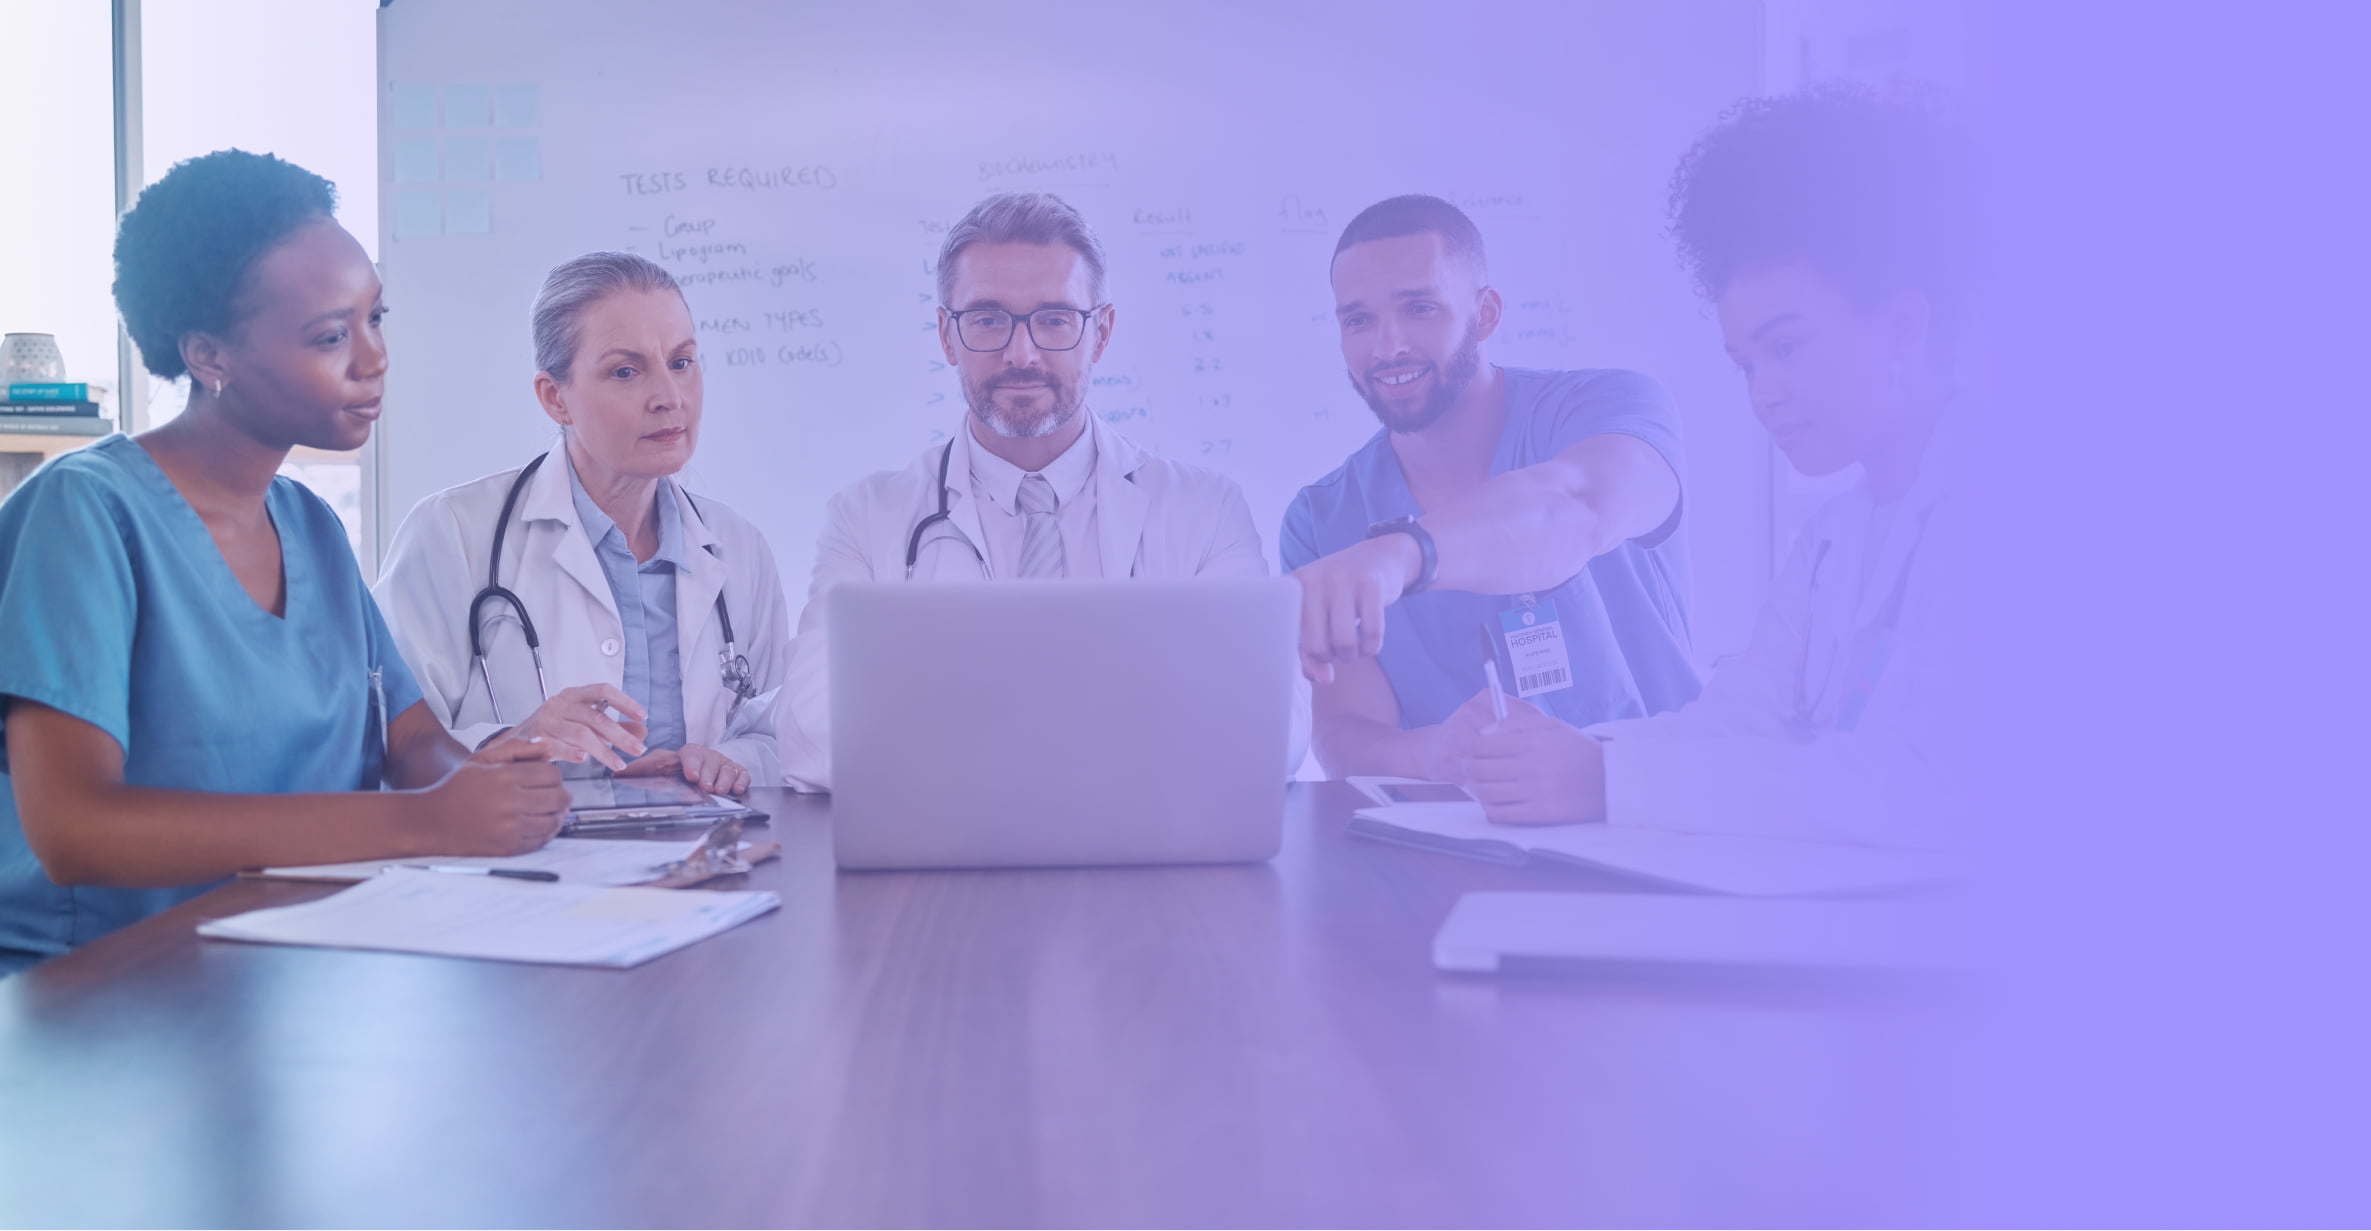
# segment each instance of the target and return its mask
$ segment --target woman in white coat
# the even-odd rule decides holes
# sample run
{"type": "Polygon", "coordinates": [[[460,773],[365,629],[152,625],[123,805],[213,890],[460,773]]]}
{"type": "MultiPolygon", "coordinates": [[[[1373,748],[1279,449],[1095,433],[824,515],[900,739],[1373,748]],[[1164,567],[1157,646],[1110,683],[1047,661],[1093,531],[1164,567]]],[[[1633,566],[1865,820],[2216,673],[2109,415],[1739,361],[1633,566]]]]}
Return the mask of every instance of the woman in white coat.
{"type": "Polygon", "coordinates": [[[703,387],[693,319],[674,279],[653,262],[628,254],[596,253],[564,263],[549,274],[533,308],[537,401],[562,432],[559,446],[525,465],[434,494],[415,507],[400,526],[374,592],[430,706],[462,743],[473,748],[508,730],[553,743],[561,759],[597,763],[619,774],[676,775],[707,791],[736,794],[782,782],[771,708],[789,663],[789,619],[772,552],[754,526],[712,499],[693,496],[672,480],[693,458],[701,426],[703,387]]]}
{"type": "Polygon", "coordinates": [[[1775,580],[1746,650],[1717,664],[1699,700],[1673,713],[1576,730],[1518,700],[1477,739],[1463,775],[1493,820],[1510,823],[1602,821],[1618,825],[1916,847],[1963,845],[1971,732],[1982,731],[1985,687],[1971,656],[1982,643],[1981,519],[1971,510],[1958,464],[1968,408],[1952,404],[1951,358],[1962,324],[1970,243],[1961,212],[1969,197],[1958,139],[1917,98],[1839,84],[1742,104],[1688,151],[1671,183],[1671,232],[1716,317],[1755,414],[1796,469],[1817,476],[1859,467],[1860,482],[1814,514],[1775,580]]]}

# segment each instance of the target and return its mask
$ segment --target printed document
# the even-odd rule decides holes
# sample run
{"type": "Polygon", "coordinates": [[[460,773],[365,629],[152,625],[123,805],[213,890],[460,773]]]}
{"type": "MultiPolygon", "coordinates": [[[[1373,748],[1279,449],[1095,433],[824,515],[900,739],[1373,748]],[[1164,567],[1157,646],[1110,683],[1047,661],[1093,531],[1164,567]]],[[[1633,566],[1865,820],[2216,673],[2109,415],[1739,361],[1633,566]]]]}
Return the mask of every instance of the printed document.
{"type": "Polygon", "coordinates": [[[200,936],[259,943],[378,950],[521,962],[628,968],[718,934],[779,906],[774,892],[675,890],[529,882],[405,869],[375,876],[323,899],[298,905],[263,909],[201,924],[200,936]]]}

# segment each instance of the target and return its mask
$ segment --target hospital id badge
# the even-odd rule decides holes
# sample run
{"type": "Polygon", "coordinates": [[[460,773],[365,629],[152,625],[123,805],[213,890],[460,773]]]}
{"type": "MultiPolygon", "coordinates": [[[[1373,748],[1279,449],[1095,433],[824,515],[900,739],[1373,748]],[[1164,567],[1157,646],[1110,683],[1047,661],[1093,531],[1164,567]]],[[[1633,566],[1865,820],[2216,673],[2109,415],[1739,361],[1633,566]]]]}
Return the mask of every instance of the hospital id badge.
{"type": "Polygon", "coordinates": [[[1527,602],[1524,606],[1499,613],[1508,654],[1513,690],[1521,699],[1570,687],[1573,681],[1567,648],[1553,602],[1527,602]]]}

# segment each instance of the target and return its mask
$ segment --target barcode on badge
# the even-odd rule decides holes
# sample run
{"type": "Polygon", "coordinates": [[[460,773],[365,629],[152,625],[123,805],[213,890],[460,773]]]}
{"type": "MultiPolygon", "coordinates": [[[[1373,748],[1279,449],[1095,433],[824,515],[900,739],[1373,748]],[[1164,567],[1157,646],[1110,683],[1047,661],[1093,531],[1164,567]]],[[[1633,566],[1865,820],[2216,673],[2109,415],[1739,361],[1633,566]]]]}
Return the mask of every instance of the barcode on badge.
{"type": "Polygon", "coordinates": [[[1560,667],[1541,672],[1517,677],[1517,688],[1519,693],[1528,693],[1535,690],[1564,686],[1569,680],[1569,673],[1565,668],[1560,667]]]}

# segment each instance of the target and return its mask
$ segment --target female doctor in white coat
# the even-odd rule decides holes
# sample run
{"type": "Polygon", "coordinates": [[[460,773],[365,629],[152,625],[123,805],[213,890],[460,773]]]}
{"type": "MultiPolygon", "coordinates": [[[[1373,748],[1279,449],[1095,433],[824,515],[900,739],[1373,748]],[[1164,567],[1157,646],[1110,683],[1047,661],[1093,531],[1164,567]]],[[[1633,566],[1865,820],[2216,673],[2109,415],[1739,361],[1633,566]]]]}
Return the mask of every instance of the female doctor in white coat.
{"type": "Polygon", "coordinates": [[[755,527],[711,498],[693,496],[672,480],[693,458],[701,427],[702,379],[693,319],[673,277],[643,257],[599,252],[564,263],[549,274],[533,308],[537,400],[561,430],[561,444],[525,465],[431,495],[400,526],[374,593],[430,707],[463,744],[474,748],[508,729],[552,743],[560,759],[600,764],[619,774],[676,775],[705,790],[736,795],[782,781],[770,710],[788,663],[789,620],[772,552],[755,527]]]}
{"type": "Polygon", "coordinates": [[[1745,650],[1717,665],[1698,701],[1671,713],[1577,730],[1518,700],[1475,741],[1464,776],[1492,819],[1504,823],[1602,821],[1617,825],[1914,847],[1963,846],[1973,733],[1982,731],[1985,687],[1971,656],[1982,641],[1981,521],[1960,489],[1959,449],[1969,408],[1953,404],[1950,375],[1971,244],[1961,212],[1969,197],[1958,139],[1919,99],[1851,84],[1744,102],[1688,151],[1671,183],[1671,232],[1716,317],[1755,414],[1799,472],[1823,476],[1859,466],[1859,482],[1813,514],[1776,578],[1745,650]]]}

